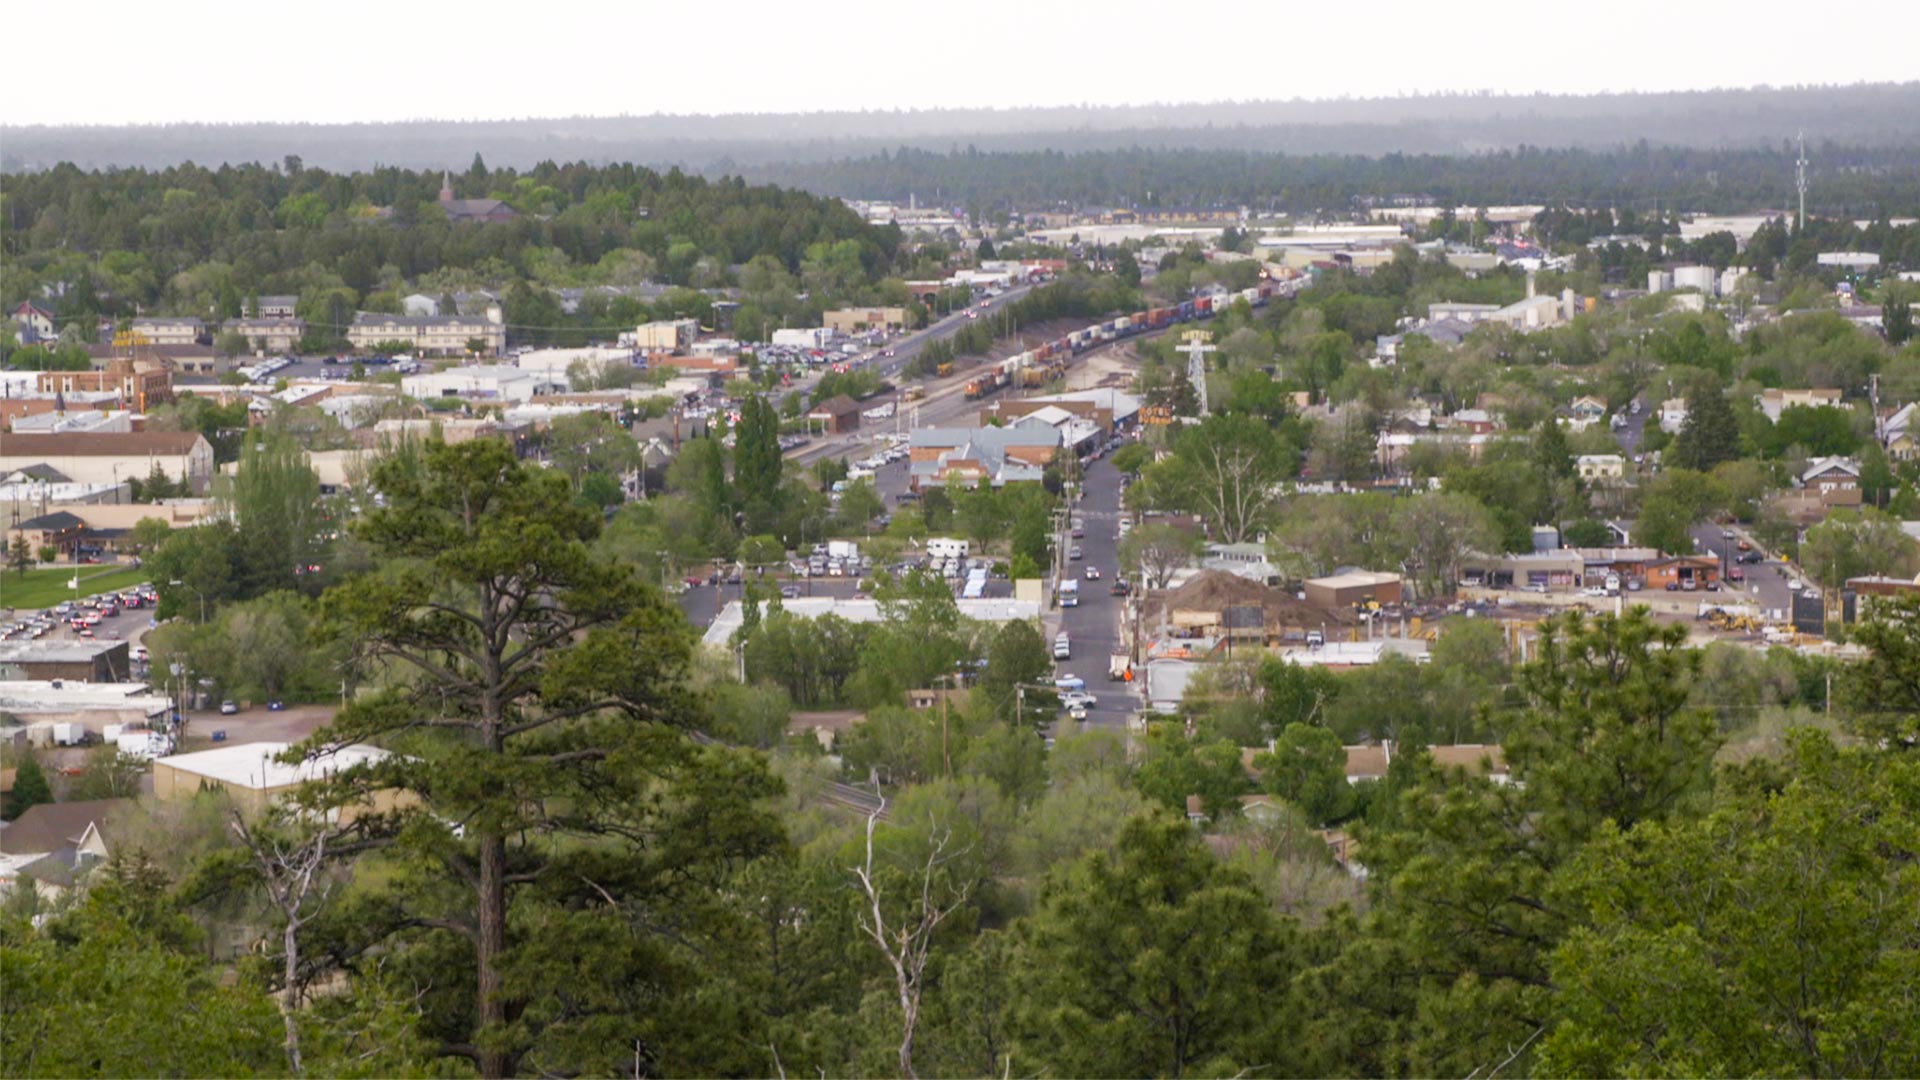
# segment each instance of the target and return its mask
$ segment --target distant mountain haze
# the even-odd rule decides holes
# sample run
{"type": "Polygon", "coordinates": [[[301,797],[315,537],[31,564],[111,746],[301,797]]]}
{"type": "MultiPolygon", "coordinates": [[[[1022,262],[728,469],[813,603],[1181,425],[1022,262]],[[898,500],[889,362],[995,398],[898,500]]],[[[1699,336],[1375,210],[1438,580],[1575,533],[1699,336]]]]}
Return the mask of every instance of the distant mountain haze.
{"type": "Polygon", "coordinates": [[[713,174],[742,172],[779,179],[782,165],[806,166],[890,154],[902,148],[938,152],[1077,152],[1135,149],[1378,156],[1392,154],[1468,155],[1522,147],[1608,149],[1638,145],[1715,149],[1777,147],[1804,130],[1810,143],[1869,148],[1920,147],[1920,81],[1836,86],[1780,87],[1659,93],[1564,95],[1472,95],[1051,108],[629,116],[502,120],[327,124],[176,124],[152,126],[0,126],[0,172],[47,169],[64,161],[86,169],[280,161],[292,154],[310,165],[345,172],[380,167],[465,168],[477,153],[491,166],[529,167],[543,161],[625,162],[713,174]]]}

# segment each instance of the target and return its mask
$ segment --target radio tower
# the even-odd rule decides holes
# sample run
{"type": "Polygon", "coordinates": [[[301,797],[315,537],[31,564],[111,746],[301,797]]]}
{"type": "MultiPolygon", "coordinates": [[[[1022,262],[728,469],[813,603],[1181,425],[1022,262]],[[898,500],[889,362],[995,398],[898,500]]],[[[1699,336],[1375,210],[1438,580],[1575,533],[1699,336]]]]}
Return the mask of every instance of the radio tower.
{"type": "Polygon", "coordinates": [[[1807,188],[1806,169],[1807,163],[1804,150],[1804,132],[1800,132],[1799,137],[1799,154],[1796,166],[1796,184],[1799,202],[1798,221],[1798,231],[1804,234],[1805,226],[1805,199],[1807,188]]]}
{"type": "Polygon", "coordinates": [[[1206,355],[1216,350],[1210,343],[1211,333],[1204,330],[1189,330],[1183,336],[1187,343],[1176,347],[1176,351],[1186,353],[1188,357],[1188,378],[1196,393],[1199,417],[1205,417],[1210,414],[1206,383],[1206,355]]]}

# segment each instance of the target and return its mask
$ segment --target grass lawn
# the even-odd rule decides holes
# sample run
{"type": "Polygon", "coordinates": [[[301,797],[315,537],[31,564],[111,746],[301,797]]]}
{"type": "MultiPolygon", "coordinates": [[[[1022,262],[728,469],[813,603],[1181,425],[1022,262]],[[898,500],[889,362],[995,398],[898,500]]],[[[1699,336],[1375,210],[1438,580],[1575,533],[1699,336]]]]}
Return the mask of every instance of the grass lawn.
{"type": "Polygon", "coordinates": [[[80,579],[78,590],[68,589],[68,582],[75,576],[73,567],[48,567],[28,570],[23,576],[10,568],[0,568],[0,608],[23,610],[46,608],[65,600],[121,590],[148,580],[150,576],[146,570],[108,566],[79,567],[80,579]]]}

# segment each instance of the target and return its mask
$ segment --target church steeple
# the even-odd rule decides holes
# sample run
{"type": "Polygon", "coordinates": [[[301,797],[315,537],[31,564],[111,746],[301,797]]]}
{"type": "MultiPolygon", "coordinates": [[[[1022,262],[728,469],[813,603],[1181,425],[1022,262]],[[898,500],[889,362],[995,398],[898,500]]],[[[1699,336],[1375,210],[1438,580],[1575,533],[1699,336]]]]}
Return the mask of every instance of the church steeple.
{"type": "Polygon", "coordinates": [[[443,169],[443,183],[439,193],[439,202],[446,203],[453,201],[453,194],[450,182],[450,172],[443,169]]]}

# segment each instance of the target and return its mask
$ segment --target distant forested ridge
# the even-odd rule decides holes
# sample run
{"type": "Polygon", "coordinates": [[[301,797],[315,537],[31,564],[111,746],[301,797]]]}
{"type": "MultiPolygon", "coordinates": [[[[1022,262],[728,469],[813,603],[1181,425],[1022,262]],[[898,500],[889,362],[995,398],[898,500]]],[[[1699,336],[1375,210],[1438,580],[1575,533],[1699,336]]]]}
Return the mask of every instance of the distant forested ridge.
{"type": "Polygon", "coordinates": [[[632,162],[717,175],[781,163],[816,163],[869,157],[894,150],[1075,153],[1143,148],[1311,155],[1469,155],[1526,146],[1610,149],[1635,145],[1735,148],[1771,146],[1801,130],[1815,143],[1874,148],[1920,146],[1920,82],[1829,87],[1758,88],[1645,94],[1535,95],[1462,94],[1353,100],[1234,102],[1134,106],[559,118],[471,122],[433,121],[351,124],[190,124],[126,127],[0,126],[0,171],[28,171],[70,162],[88,168],[276,161],[292,153],[319,167],[347,173],[382,166],[430,169],[461,166],[477,152],[496,165],[526,168],[543,161],[632,162]]]}
{"type": "MultiPolygon", "coordinates": [[[[1102,205],[1150,207],[1242,206],[1294,213],[1409,200],[1485,206],[1545,202],[1654,211],[1731,212],[1788,208],[1795,203],[1795,145],[1786,143],[1747,149],[1702,149],[1641,145],[1608,151],[1525,147],[1479,154],[1294,155],[1139,148],[1071,154],[1052,152],[929,152],[912,150],[833,162],[794,163],[744,170],[751,178],[845,197],[931,201],[980,209],[1102,205]]],[[[1920,154],[1914,148],[1809,145],[1808,213],[1864,218],[1920,212],[1920,154]]]]}
{"type": "MultiPolygon", "coordinates": [[[[492,169],[477,157],[448,177],[458,197],[500,199],[516,212],[514,220],[486,224],[450,221],[438,200],[442,172],[387,168],[341,175],[289,158],[273,165],[85,171],[70,165],[8,178],[0,210],[0,299],[11,305],[30,298],[53,304],[61,324],[91,329],[97,317],[161,311],[232,318],[257,294],[296,294],[301,318],[335,331],[357,310],[396,311],[407,288],[444,292],[530,282],[505,294],[508,321],[549,328],[562,322],[546,287],[666,283],[697,288],[728,284],[731,267],[757,262],[766,272],[799,276],[817,297],[855,301],[880,298],[863,291],[891,267],[902,241],[898,228],[870,226],[842,202],[796,191],[632,166],[548,165],[534,170],[492,169]]],[[[650,314],[632,300],[602,315],[599,325],[625,325],[650,314]]]]}

